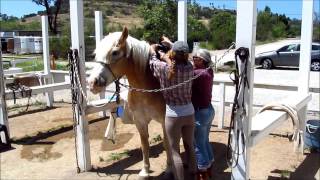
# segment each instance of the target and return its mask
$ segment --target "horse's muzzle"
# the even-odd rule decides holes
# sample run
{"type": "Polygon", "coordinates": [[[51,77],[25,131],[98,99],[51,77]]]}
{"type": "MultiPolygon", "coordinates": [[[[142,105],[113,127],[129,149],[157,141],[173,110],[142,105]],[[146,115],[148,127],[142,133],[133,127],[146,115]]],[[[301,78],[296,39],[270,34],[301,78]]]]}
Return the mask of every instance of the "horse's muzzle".
{"type": "Polygon", "coordinates": [[[106,86],[107,81],[102,77],[101,76],[97,76],[99,77],[95,77],[94,79],[88,81],[90,91],[95,94],[96,94],[102,91],[106,86]]]}

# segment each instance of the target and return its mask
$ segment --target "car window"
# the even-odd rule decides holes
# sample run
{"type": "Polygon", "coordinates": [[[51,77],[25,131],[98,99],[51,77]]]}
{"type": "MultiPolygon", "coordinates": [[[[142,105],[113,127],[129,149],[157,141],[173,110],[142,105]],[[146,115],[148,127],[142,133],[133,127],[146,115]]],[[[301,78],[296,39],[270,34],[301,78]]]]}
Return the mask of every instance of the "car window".
{"type": "Polygon", "coordinates": [[[297,51],[299,51],[297,50],[301,48],[296,44],[290,44],[292,45],[287,45],[279,49],[279,52],[286,52],[297,51]]]}
{"type": "Polygon", "coordinates": [[[312,45],[312,50],[320,50],[320,45],[312,45]]]}

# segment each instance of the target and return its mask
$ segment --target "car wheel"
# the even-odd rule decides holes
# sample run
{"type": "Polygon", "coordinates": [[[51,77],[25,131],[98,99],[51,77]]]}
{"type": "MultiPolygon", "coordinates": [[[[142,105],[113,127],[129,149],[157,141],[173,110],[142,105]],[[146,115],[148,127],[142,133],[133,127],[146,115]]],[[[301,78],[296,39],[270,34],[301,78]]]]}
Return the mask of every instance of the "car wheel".
{"type": "Polygon", "coordinates": [[[313,61],[311,64],[311,70],[314,71],[320,71],[320,61],[313,61]]]}
{"type": "Polygon", "coordinates": [[[263,69],[271,69],[273,65],[272,62],[272,60],[270,59],[264,59],[263,61],[262,59],[261,65],[263,69]]]}

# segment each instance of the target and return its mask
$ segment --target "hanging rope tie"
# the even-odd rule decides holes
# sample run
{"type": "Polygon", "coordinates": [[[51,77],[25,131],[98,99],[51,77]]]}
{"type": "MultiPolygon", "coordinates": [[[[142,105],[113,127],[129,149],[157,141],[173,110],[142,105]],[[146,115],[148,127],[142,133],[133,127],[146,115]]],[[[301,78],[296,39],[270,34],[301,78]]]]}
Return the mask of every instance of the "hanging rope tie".
{"type": "Polygon", "coordinates": [[[226,156],[229,167],[235,167],[238,163],[239,156],[244,153],[245,139],[243,131],[242,120],[245,116],[247,111],[244,103],[245,99],[244,100],[245,94],[245,89],[250,87],[249,86],[247,74],[247,68],[249,57],[249,48],[239,47],[235,52],[235,70],[230,73],[230,77],[233,82],[235,86],[235,90],[234,103],[233,103],[231,116],[228,135],[228,140],[226,156]],[[239,69],[238,58],[244,65],[243,70],[239,69]],[[239,145],[239,141],[241,137],[242,148],[240,151],[239,145]],[[239,101],[240,98],[242,101],[240,105],[239,101]],[[232,73],[234,76],[234,78],[231,77],[232,73]],[[240,93],[241,90],[241,95],[240,93]]]}
{"type": "Polygon", "coordinates": [[[79,96],[81,96],[80,90],[79,89],[80,87],[78,83],[79,82],[76,77],[76,73],[78,73],[78,68],[76,67],[79,63],[77,62],[77,58],[73,58],[76,56],[76,51],[72,50],[68,50],[69,69],[70,82],[71,90],[72,103],[73,121],[74,141],[75,146],[76,162],[77,173],[80,173],[80,170],[78,162],[77,141],[77,125],[79,125],[79,122],[76,120],[80,118],[81,110],[80,99],[83,99],[79,96]],[[77,109],[77,113],[76,111],[77,109]]]}

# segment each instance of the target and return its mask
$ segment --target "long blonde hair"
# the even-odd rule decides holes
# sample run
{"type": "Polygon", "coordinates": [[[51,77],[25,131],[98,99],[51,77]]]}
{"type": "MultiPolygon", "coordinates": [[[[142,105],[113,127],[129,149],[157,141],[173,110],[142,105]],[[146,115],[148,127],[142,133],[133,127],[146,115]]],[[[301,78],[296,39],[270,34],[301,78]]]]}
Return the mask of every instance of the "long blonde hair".
{"type": "Polygon", "coordinates": [[[176,67],[177,61],[176,63],[177,59],[179,62],[177,63],[184,63],[186,64],[188,60],[188,55],[189,57],[188,53],[184,53],[182,54],[178,53],[178,54],[175,52],[171,50],[169,52],[168,51],[169,57],[171,61],[171,66],[169,67],[168,78],[170,80],[175,76],[176,72],[176,67]]]}

